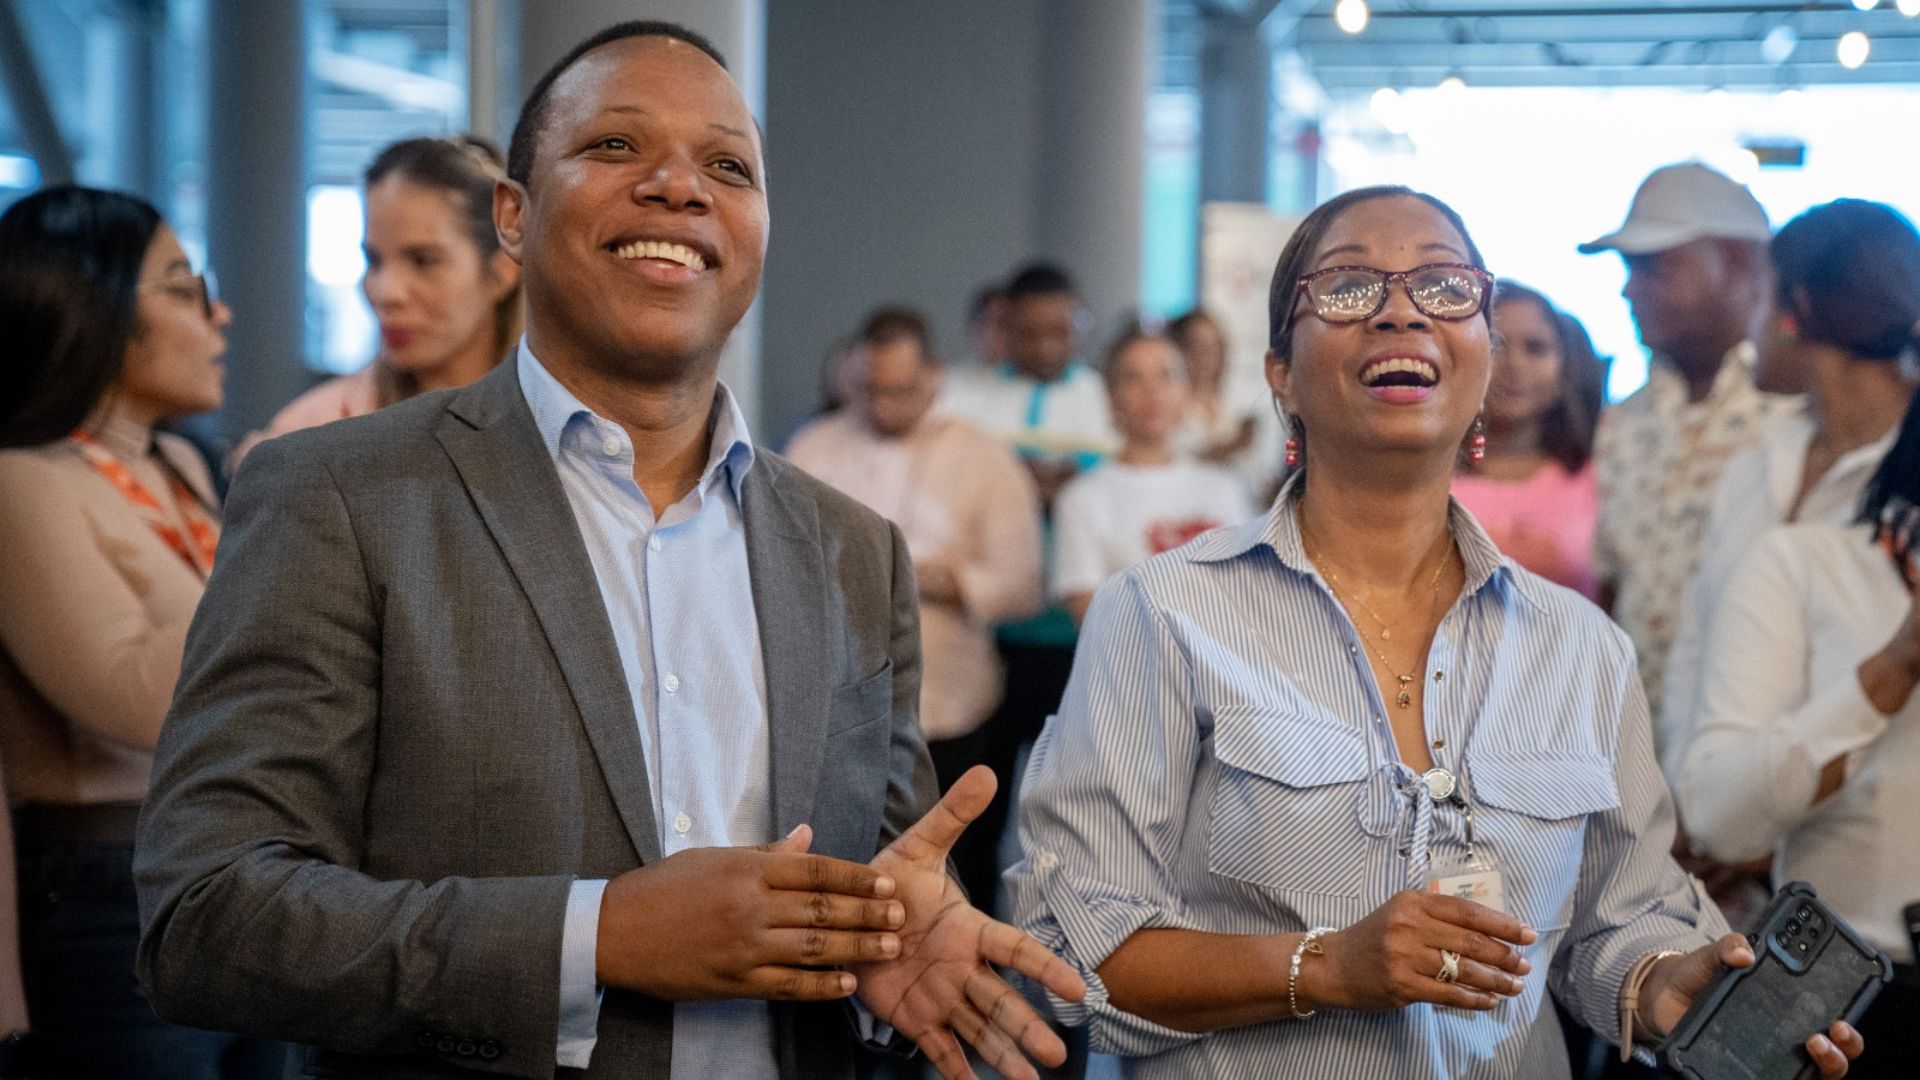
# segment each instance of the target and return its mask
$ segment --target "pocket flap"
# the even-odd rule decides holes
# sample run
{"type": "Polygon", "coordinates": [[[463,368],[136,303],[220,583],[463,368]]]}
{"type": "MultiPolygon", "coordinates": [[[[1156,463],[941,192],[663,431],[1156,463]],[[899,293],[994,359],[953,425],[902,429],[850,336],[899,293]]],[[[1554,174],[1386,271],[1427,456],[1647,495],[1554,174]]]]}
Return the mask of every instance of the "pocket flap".
{"type": "Polygon", "coordinates": [[[838,687],[832,693],[830,703],[829,734],[861,725],[891,714],[893,665],[889,660],[879,671],[857,683],[838,687]]]}
{"type": "Polygon", "coordinates": [[[1214,754],[1223,764],[1265,777],[1293,787],[1310,787],[1363,780],[1368,772],[1369,763],[1365,739],[1357,732],[1323,723],[1308,721],[1276,710],[1248,707],[1234,707],[1215,713],[1214,754]]]}
{"type": "Polygon", "coordinates": [[[1597,756],[1514,753],[1502,751],[1476,756],[1471,765],[1472,796],[1496,807],[1547,820],[1567,819],[1616,808],[1620,803],[1611,761],[1597,756]]]}

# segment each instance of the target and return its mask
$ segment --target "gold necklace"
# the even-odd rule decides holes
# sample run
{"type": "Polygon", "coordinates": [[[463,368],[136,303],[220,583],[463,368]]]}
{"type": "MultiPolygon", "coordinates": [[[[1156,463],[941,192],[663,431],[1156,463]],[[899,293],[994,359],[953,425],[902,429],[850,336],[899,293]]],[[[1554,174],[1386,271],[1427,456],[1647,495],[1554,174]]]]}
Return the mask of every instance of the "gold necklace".
{"type": "MultiPolygon", "coordinates": [[[[1380,647],[1355,620],[1353,627],[1372,653],[1396,680],[1399,690],[1394,704],[1401,709],[1410,709],[1412,702],[1411,686],[1417,680],[1415,675],[1401,673],[1387,658],[1380,647]]],[[[1318,567],[1323,563],[1315,553],[1302,523],[1301,533],[1302,545],[1309,559],[1318,567]]],[[[1438,569],[1429,585],[1426,607],[1428,614],[1432,612],[1433,599],[1437,595],[1440,573],[1438,569]]],[[[1449,530],[1448,543],[1449,557],[1455,546],[1449,530]]],[[[1341,589],[1335,588],[1334,593],[1337,600],[1345,600],[1341,589]]],[[[1445,556],[1440,562],[1441,571],[1451,559],[1445,556]]],[[[1337,582],[1337,578],[1328,570],[1330,583],[1337,582]]],[[[1378,616],[1366,609],[1378,621],[1378,616]]],[[[1388,635],[1383,630],[1383,638],[1388,635]]]]}
{"type": "MultiPolygon", "coordinates": [[[[1402,615],[1390,623],[1380,617],[1376,611],[1357,594],[1344,588],[1336,571],[1328,564],[1323,567],[1336,595],[1355,603],[1380,626],[1380,635],[1383,640],[1391,640],[1391,629],[1404,620],[1410,612],[1402,615]]],[[[1427,586],[1429,594],[1437,590],[1438,581],[1449,560],[1444,554],[1427,586]]],[[[1309,550],[1309,557],[1314,559],[1316,565],[1321,565],[1321,560],[1309,550]]],[[[1449,535],[1449,550],[1447,554],[1451,553],[1451,539],[1449,535]]],[[[1305,547],[1305,534],[1303,529],[1302,538],[1305,547]]],[[[1429,596],[1429,611],[1431,606],[1431,596],[1429,596]]]]}

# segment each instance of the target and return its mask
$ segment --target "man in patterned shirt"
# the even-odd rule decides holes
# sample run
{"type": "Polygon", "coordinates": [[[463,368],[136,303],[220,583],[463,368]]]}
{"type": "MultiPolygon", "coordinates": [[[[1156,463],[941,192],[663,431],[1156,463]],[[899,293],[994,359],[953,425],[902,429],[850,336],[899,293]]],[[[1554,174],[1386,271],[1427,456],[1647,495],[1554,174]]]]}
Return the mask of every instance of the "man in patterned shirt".
{"type": "Polygon", "coordinates": [[[1638,189],[1622,227],[1579,248],[1584,253],[1619,251],[1630,275],[1623,291],[1653,361],[1647,385],[1603,415],[1596,438],[1595,459],[1602,508],[1594,557],[1603,582],[1603,603],[1636,646],[1640,674],[1655,714],[1667,656],[1698,556],[1717,481],[1727,460],[1756,441],[1770,421],[1798,399],[1763,393],[1753,385],[1754,336],[1768,309],[1771,270],[1766,247],[1771,231],[1764,211],[1745,187],[1702,165],[1684,163],[1655,170],[1638,189]]]}

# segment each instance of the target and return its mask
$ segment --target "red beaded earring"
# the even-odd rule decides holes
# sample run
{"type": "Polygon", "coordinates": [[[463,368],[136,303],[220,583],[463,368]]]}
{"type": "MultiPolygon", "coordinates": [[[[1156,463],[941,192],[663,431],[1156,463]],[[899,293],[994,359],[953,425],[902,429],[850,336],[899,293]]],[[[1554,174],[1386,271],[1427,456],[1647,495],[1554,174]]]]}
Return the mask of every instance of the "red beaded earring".
{"type": "Polygon", "coordinates": [[[1470,463],[1476,466],[1481,465],[1486,458],[1487,440],[1484,434],[1484,424],[1482,418],[1476,417],[1468,443],[1468,458],[1470,463]]]}
{"type": "Polygon", "coordinates": [[[1294,468],[1299,465],[1301,444],[1298,438],[1290,435],[1285,441],[1284,462],[1288,468],[1294,468]]]}

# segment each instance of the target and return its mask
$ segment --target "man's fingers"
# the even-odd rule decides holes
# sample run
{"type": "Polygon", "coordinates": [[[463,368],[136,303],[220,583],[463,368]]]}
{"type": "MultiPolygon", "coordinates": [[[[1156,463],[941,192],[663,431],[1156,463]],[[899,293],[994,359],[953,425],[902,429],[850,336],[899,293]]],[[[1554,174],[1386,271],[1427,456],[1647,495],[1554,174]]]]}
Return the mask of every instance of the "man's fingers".
{"type": "Polygon", "coordinates": [[[1038,1074],[1032,1065],[1021,1053],[1017,1045],[979,1011],[965,1001],[955,1003],[951,1015],[951,1025],[967,1043],[971,1044],[987,1063],[1008,1080],[1038,1080],[1038,1074]]]}
{"type": "Polygon", "coordinates": [[[1853,1027],[1844,1021],[1834,1021],[1828,1032],[1828,1036],[1838,1049],[1850,1060],[1858,1057],[1865,1049],[1863,1036],[1853,1027]]]}
{"type": "Polygon", "coordinates": [[[1022,1053],[1050,1067],[1057,1067],[1065,1062],[1067,1050],[1065,1044],[1051,1029],[1037,1011],[1000,978],[985,970],[975,970],[967,979],[966,990],[968,1002],[994,1026],[1015,1042],[1022,1053]]]}
{"type": "Polygon", "coordinates": [[[1011,969],[1043,985],[1047,990],[1068,1001],[1080,1001],[1086,993],[1084,980],[1072,967],[1037,941],[1007,924],[988,919],[982,931],[980,952],[985,960],[997,966],[1011,969]]]}
{"type": "Polygon", "coordinates": [[[1742,934],[1729,933],[1716,940],[1713,947],[1713,953],[1717,962],[1732,968],[1744,968],[1752,965],[1756,960],[1750,944],[1742,934]]]}
{"type": "Polygon", "coordinates": [[[770,861],[764,874],[764,881],[770,888],[803,892],[822,892],[862,898],[886,898],[892,896],[896,886],[893,879],[863,864],[817,855],[788,853],[770,861]]]}
{"type": "Polygon", "coordinates": [[[1426,907],[1427,913],[1438,920],[1479,932],[1500,940],[1528,946],[1538,939],[1537,933],[1519,920],[1487,906],[1455,897],[1432,895],[1426,907]]]}
{"type": "Polygon", "coordinates": [[[755,846],[754,850],[773,853],[805,853],[810,846],[812,835],[811,826],[802,824],[793,829],[787,836],[768,844],[755,846]]]}
{"type": "Polygon", "coordinates": [[[784,1001],[824,1001],[849,997],[857,987],[857,981],[851,973],[830,971],[812,971],[790,966],[764,965],[747,972],[745,996],[784,1001]]]}
{"type": "Polygon", "coordinates": [[[782,928],[766,931],[763,938],[764,950],[762,958],[765,963],[779,965],[829,966],[890,960],[899,955],[901,944],[898,935],[891,933],[871,933],[813,928],[782,928]]]}
{"type": "Polygon", "coordinates": [[[901,929],[905,919],[904,907],[897,900],[865,899],[824,892],[809,893],[787,890],[772,892],[769,904],[771,925],[778,927],[807,927],[831,929],[884,931],[901,929]]]}
{"type": "Polygon", "coordinates": [[[944,1080],[979,1080],[968,1063],[966,1054],[955,1035],[946,1026],[936,1025],[915,1038],[915,1042],[944,1080]]]}
{"type": "Polygon", "coordinates": [[[1847,1074],[1849,1067],[1849,1059],[1837,1047],[1827,1035],[1815,1034],[1806,1041],[1805,1045],[1811,1059],[1818,1070],[1822,1080],[1838,1080],[1847,1074]]]}
{"type": "Polygon", "coordinates": [[[991,768],[977,764],[954,783],[936,805],[895,841],[895,845],[908,847],[913,857],[944,859],[965,828],[987,808],[997,788],[997,782],[991,768]]]}

